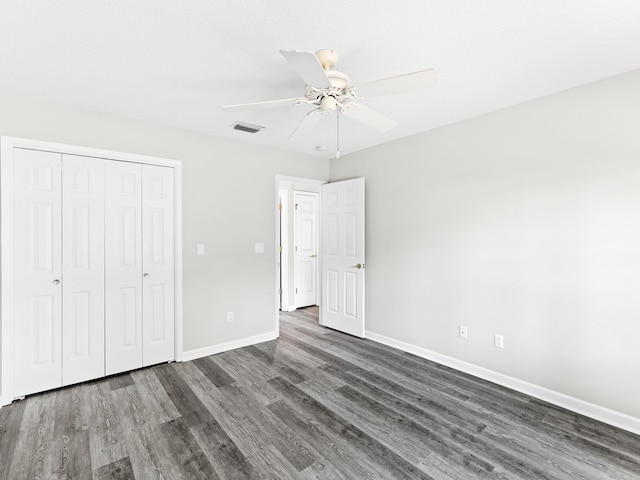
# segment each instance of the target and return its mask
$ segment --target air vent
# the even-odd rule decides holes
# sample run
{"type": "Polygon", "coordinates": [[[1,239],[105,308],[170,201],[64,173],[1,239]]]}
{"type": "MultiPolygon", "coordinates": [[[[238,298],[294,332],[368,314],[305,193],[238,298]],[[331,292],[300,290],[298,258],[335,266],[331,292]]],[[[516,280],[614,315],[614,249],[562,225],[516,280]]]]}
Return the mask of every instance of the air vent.
{"type": "Polygon", "coordinates": [[[254,134],[265,128],[265,127],[260,126],[247,123],[243,122],[237,122],[232,125],[232,129],[254,134]]]}

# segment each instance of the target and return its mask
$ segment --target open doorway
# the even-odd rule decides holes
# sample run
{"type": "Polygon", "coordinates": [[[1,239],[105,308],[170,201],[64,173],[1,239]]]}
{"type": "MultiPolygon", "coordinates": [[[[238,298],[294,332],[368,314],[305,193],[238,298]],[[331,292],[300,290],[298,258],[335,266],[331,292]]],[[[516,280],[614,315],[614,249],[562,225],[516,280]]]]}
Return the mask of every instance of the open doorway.
{"type": "Polygon", "coordinates": [[[278,246],[277,270],[278,288],[278,310],[289,312],[304,306],[319,305],[321,297],[319,275],[319,197],[321,185],[326,181],[293,177],[276,176],[277,237],[276,242],[278,246]]]}
{"type": "Polygon", "coordinates": [[[321,325],[362,338],[365,334],[365,277],[365,231],[364,227],[365,207],[364,177],[356,178],[329,183],[325,181],[282,176],[276,176],[276,264],[276,280],[277,290],[275,314],[276,320],[276,331],[279,332],[279,312],[290,312],[308,304],[319,306],[319,320],[321,325]],[[305,288],[312,289],[315,296],[302,298],[305,288]],[[308,259],[314,260],[315,268],[309,268],[308,259]],[[315,226],[309,227],[309,218],[315,226]],[[296,204],[300,214],[296,217],[296,204]],[[301,207],[306,201],[306,208],[301,207]],[[301,282],[306,282],[306,288],[301,282]]]}

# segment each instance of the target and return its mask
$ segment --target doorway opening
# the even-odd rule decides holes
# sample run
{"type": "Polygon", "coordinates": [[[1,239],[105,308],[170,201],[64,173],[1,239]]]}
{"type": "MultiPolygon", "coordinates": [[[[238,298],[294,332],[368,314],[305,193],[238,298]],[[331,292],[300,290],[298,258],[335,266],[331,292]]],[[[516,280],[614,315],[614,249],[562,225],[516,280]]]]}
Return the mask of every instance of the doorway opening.
{"type": "Polygon", "coordinates": [[[319,275],[319,202],[321,185],[327,182],[320,180],[281,176],[276,176],[276,192],[277,224],[276,228],[277,262],[276,272],[278,289],[277,312],[282,311],[289,312],[301,307],[312,305],[319,305],[321,297],[319,275]]]}
{"type": "Polygon", "coordinates": [[[364,288],[365,248],[364,218],[365,214],[364,177],[356,178],[329,183],[325,181],[282,176],[276,176],[276,262],[276,280],[277,290],[275,310],[276,320],[275,331],[279,332],[279,312],[290,312],[310,305],[319,306],[319,320],[321,325],[362,338],[365,334],[364,288]]]}

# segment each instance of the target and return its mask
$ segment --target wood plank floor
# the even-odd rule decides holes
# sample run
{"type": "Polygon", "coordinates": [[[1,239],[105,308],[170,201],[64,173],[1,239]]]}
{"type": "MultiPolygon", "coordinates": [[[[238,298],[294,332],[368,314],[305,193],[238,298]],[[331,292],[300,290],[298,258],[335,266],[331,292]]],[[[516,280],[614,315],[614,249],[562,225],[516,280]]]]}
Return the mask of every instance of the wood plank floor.
{"type": "Polygon", "coordinates": [[[636,480],[640,478],[640,437],[382,345],[346,336],[319,326],[315,307],[281,315],[281,339],[189,362],[163,365],[32,396],[0,409],[0,479],[289,479],[400,479],[603,479],[636,480]]]}

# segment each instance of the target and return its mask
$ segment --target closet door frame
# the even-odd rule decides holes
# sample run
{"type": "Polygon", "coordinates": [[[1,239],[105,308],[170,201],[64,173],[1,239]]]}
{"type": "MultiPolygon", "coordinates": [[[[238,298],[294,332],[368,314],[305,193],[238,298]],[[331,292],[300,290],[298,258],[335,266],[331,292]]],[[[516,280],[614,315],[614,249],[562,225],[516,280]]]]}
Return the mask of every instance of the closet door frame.
{"type": "Polygon", "coordinates": [[[13,363],[14,353],[14,315],[13,290],[14,264],[13,224],[14,220],[13,153],[14,148],[22,148],[120,161],[169,167],[174,169],[174,206],[175,316],[174,348],[176,361],[183,361],[182,274],[182,165],[181,161],[143,155],[21,138],[1,135],[0,142],[0,291],[1,297],[0,326],[2,350],[1,355],[0,406],[9,405],[14,399],[14,367],[13,363]]]}

